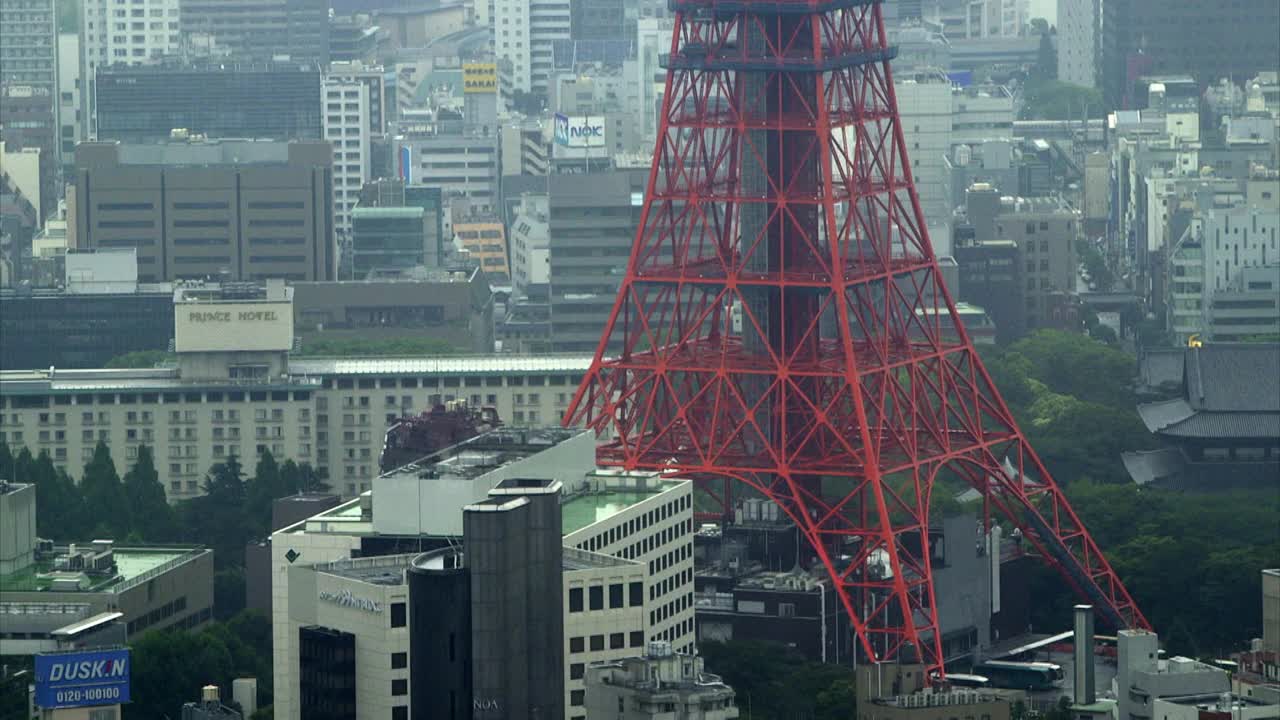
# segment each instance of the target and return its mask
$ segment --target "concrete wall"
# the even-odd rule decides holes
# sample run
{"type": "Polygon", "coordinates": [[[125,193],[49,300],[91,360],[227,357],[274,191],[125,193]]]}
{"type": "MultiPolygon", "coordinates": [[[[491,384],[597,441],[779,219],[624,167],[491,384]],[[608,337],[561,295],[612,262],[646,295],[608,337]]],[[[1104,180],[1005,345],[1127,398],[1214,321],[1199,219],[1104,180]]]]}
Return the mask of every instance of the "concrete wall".
{"type": "MultiPolygon", "coordinates": [[[[6,575],[31,565],[34,560],[33,552],[36,535],[36,489],[33,484],[0,486],[0,575],[6,575]]],[[[12,478],[0,478],[1,483],[12,478]]]]}

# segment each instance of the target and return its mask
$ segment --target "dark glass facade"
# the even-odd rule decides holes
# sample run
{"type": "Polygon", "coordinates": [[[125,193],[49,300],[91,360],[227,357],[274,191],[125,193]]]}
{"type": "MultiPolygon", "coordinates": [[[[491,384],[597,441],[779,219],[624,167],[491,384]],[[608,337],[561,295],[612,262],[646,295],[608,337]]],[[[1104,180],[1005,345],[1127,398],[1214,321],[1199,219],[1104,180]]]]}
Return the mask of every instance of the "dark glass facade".
{"type": "Polygon", "coordinates": [[[74,369],[103,367],[113,357],[136,351],[166,350],[173,335],[174,323],[173,297],[167,293],[143,293],[123,295],[94,295],[50,294],[22,295],[6,293],[0,300],[0,365],[5,369],[30,369],[56,367],[74,369]]]}
{"type": "Polygon", "coordinates": [[[440,560],[438,566],[412,567],[408,572],[410,627],[412,631],[410,642],[412,676],[411,691],[412,720],[467,720],[472,717],[470,587],[470,576],[466,569],[458,566],[461,557],[450,548],[431,554],[440,560]]]}
{"type": "Polygon", "coordinates": [[[315,626],[300,628],[299,662],[300,672],[300,716],[312,720],[345,720],[356,717],[356,667],[355,638],[353,634],[315,626]]]}
{"type": "Polygon", "coordinates": [[[317,64],[277,64],[272,65],[148,66],[106,68],[99,72],[96,85],[98,138],[126,142],[165,141],[173,129],[181,128],[213,138],[320,139],[323,134],[321,112],[320,70],[317,64]]]}
{"type": "Polygon", "coordinates": [[[562,717],[564,712],[563,642],[562,539],[559,482],[548,488],[539,481],[509,479],[490,492],[490,498],[464,508],[464,536],[471,581],[473,676],[473,719],[504,718],[515,720],[562,717]]]}

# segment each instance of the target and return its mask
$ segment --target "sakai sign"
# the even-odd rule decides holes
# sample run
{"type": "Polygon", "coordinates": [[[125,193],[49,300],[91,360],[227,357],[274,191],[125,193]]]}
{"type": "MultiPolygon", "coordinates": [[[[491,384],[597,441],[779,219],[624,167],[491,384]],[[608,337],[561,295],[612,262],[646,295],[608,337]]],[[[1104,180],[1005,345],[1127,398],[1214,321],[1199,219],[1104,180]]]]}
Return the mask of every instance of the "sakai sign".
{"type": "Polygon", "coordinates": [[[554,141],[563,147],[586,148],[604,147],[606,143],[605,134],[605,118],[598,116],[568,116],[557,113],[554,119],[554,141]]]}
{"type": "Polygon", "coordinates": [[[470,63],[463,65],[463,90],[465,94],[492,94],[497,92],[497,66],[493,63],[470,63]]]}
{"type": "Polygon", "coordinates": [[[130,702],[130,656],[127,648],[99,651],[41,655],[35,656],[35,701],[37,706],[44,710],[85,706],[110,705],[130,702]]]}

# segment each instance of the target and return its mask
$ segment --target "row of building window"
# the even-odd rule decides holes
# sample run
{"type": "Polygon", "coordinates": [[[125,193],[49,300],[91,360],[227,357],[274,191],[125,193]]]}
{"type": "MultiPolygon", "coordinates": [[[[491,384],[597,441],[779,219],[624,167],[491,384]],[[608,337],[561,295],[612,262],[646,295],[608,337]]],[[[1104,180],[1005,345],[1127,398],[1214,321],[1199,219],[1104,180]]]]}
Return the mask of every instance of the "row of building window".
{"type": "Polygon", "coordinates": [[[580,636],[570,637],[569,654],[580,654],[586,652],[598,652],[606,650],[606,638],[608,645],[608,649],[624,649],[628,647],[635,648],[643,646],[644,642],[644,631],[632,631],[628,633],[612,633],[607,636],[602,634],[592,635],[588,637],[580,636]]]}
{"type": "Polygon", "coordinates": [[[120,393],[29,395],[0,396],[0,407],[29,408],[76,405],[154,404],[179,404],[227,402],[267,402],[310,401],[312,391],[308,390],[291,391],[221,391],[170,393],[120,393]]]}
{"type": "Polygon", "coordinates": [[[325,378],[322,382],[322,387],[329,389],[361,389],[388,388],[479,387],[559,386],[578,386],[583,378],[579,375],[531,375],[527,376],[495,374],[496,375],[478,375],[435,377],[371,378],[325,378]]]}
{"type": "MultiPolygon", "coordinates": [[[[606,586],[598,585],[585,588],[569,588],[569,609],[571,613],[605,610],[606,586]],[[584,594],[587,598],[584,605],[584,594]]],[[[629,583],[626,587],[621,583],[612,583],[607,586],[608,602],[607,609],[618,609],[626,607],[641,607],[644,601],[643,583],[638,581],[629,583]]]]}

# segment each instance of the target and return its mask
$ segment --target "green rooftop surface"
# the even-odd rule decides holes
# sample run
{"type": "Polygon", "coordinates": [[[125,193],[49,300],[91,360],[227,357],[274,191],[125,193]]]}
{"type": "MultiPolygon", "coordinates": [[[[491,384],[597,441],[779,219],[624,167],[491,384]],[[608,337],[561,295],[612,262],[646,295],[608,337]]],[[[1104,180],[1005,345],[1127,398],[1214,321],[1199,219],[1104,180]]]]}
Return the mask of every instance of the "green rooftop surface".
{"type": "Polygon", "coordinates": [[[584,528],[591,524],[605,520],[623,511],[629,507],[654,496],[657,492],[607,492],[603,493],[586,493],[570,497],[561,507],[562,515],[562,533],[568,535],[584,528]]]}
{"type": "MultiPolygon", "coordinates": [[[[101,592],[107,590],[112,586],[129,580],[186,555],[192,551],[175,549],[130,549],[124,550],[116,549],[113,553],[117,568],[116,573],[110,576],[89,576],[90,586],[80,592],[101,592]]],[[[47,590],[51,581],[38,575],[55,571],[53,560],[45,560],[28,567],[0,577],[0,592],[26,592],[47,590]]]]}

